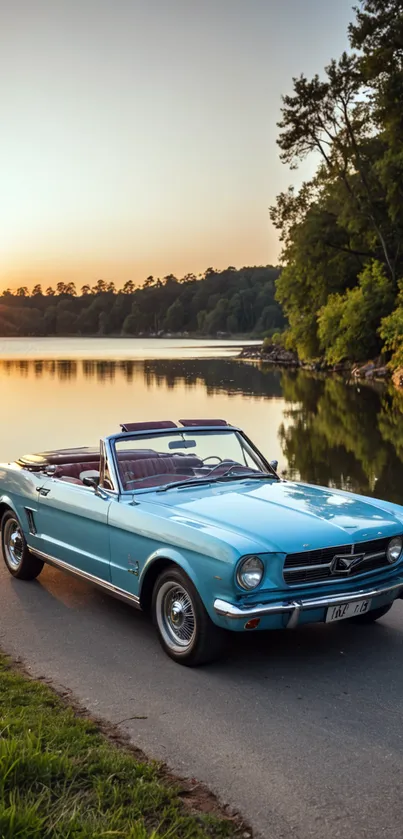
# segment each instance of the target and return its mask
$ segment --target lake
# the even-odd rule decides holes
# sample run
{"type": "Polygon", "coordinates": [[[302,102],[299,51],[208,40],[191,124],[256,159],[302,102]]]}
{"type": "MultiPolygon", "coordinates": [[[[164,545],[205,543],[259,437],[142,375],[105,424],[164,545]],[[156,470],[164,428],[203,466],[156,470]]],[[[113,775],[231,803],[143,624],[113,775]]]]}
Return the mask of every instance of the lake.
{"type": "Polygon", "coordinates": [[[242,427],[268,458],[279,460],[279,470],[291,478],[342,488],[403,503],[403,394],[385,386],[348,383],[340,377],[315,375],[304,371],[277,370],[271,366],[236,360],[239,347],[249,342],[204,341],[167,339],[0,339],[0,383],[1,403],[0,426],[0,461],[8,461],[30,451],[96,443],[100,437],[118,430],[121,422],[188,417],[207,417],[222,418],[242,427]]]}

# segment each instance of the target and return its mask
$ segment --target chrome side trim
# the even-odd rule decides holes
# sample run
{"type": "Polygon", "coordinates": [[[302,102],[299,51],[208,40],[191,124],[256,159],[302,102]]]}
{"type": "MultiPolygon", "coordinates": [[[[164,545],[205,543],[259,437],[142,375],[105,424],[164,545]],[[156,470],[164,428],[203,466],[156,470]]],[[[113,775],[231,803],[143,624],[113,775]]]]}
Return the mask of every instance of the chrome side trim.
{"type": "Polygon", "coordinates": [[[376,597],[399,589],[403,590],[403,577],[401,577],[392,585],[387,585],[376,588],[362,589],[353,593],[332,595],[316,598],[303,599],[265,604],[259,604],[254,606],[243,608],[219,599],[214,600],[214,609],[218,615],[231,619],[247,619],[282,613],[290,614],[289,628],[296,626],[300,612],[304,610],[321,608],[325,608],[346,603],[357,602],[363,599],[376,597]]]}
{"type": "Polygon", "coordinates": [[[141,609],[139,596],[133,595],[118,587],[93,575],[79,569],[65,562],[32,547],[28,546],[30,551],[47,564],[65,571],[73,576],[83,579],[99,588],[105,590],[113,596],[128,603],[136,608],[141,609]]]}
{"type": "Polygon", "coordinates": [[[37,509],[35,509],[30,507],[26,507],[24,508],[26,513],[28,523],[29,533],[32,535],[36,535],[37,532],[36,527],[34,514],[37,513],[37,509]]]}

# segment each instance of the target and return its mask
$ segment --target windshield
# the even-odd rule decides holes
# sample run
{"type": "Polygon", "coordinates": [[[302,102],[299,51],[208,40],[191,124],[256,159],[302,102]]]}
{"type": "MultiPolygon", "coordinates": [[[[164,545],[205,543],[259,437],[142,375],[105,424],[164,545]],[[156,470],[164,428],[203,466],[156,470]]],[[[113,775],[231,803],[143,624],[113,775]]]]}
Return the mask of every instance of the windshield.
{"type": "Polygon", "coordinates": [[[231,430],[227,431],[184,431],[163,434],[129,437],[115,441],[116,460],[122,487],[126,491],[158,487],[174,483],[195,482],[208,482],[214,479],[238,479],[243,476],[265,474],[270,473],[261,459],[238,432],[231,430]]]}

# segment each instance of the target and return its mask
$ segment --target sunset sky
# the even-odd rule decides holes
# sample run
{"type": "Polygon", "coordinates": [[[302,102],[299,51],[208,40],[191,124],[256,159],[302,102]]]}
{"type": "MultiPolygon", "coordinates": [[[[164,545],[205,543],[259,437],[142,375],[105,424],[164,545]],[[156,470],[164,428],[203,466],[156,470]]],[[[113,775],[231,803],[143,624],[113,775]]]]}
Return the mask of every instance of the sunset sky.
{"type": "Polygon", "coordinates": [[[279,162],[276,141],[281,94],[290,91],[292,75],[315,73],[347,46],[346,28],[352,14],[349,0],[89,0],[0,0],[0,288],[73,280],[79,285],[102,278],[120,285],[129,278],[139,283],[148,275],[198,273],[211,265],[218,268],[275,262],[279,249],[267,210],[279,191],[310,173],[308,168],[292,173],[279,162]]]}

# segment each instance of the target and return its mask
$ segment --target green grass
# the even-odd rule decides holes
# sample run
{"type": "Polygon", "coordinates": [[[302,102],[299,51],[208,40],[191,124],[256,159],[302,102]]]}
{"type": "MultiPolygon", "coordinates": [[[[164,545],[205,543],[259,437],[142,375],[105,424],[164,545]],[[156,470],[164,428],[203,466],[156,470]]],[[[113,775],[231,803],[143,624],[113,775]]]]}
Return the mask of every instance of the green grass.
{"type": "Polygon", "coordinates": [[[140,761],[129,749],[115,744],[100,732],[95,723],[79,716],[46,685],[33,681],[16,670],[4,657],[0,655],[0,839],[100,839],[108,837],[132,839],[191,839],[235,837],[240,829],[231,821],[192,811],[181,800],[179,783],[174,784],[158,765],[140,761]]]}

